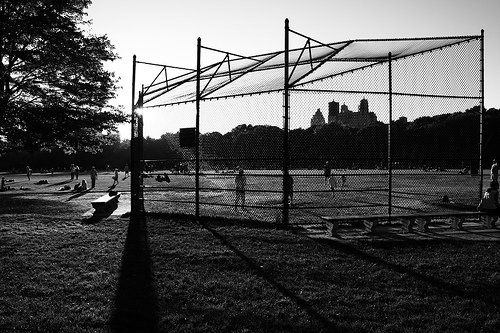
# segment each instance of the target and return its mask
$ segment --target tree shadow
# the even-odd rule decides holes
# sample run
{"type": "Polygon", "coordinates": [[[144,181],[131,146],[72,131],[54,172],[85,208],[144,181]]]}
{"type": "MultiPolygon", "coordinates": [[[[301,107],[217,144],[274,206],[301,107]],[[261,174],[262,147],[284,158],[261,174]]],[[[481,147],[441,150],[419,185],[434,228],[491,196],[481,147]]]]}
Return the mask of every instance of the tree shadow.
{"type": "Polygon", "coordinates": [[[151,262],[146,221],[145,216],[134,214],[130,218],[124,250],[121,263],[121,268],[117,288],[114,308],[111,320],[111,324],[112,332],[120,333],[127,332],[145,332],[152,333],[159,332],[158,306],[158,302],[156,294],[151,262]]]}

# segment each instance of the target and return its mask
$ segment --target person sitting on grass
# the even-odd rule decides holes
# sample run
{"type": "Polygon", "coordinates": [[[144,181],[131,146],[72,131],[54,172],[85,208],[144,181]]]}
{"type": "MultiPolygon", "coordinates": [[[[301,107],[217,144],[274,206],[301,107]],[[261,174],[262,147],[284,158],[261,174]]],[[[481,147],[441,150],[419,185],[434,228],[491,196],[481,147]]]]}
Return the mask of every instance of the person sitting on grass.
{"type": "Polygon", "coordinates": [[[479,210],[485,212],[495,214],[497,215],[499,212],[499,190],[498,192],[499,185],[497,181],[491,181],[490,186],[485,192],[481,201],[480,205],[479,210]]]}
{"type": "Polygon", "coordinates": [[[87,183],[85,179],[83,179],[81,184],[77,183],[74,187],[74,191],[77,192],[86,191],[88,188],[87,183]]]}
{"type": "Polygon", "coordinates": [[[156,181],[161,182],[165,181],[166,183],[170,182],[170,180],[169,176],[165,173],[162,175],[164,176],[158,175],[157,174],[156,181]]]}
{"type": "Polygon", "coordinates": [[[9,189],[6,185],[5,177],[2,177],[1,180],[1,184],[0,189],[1,191],[5,191],[9,189]]]}

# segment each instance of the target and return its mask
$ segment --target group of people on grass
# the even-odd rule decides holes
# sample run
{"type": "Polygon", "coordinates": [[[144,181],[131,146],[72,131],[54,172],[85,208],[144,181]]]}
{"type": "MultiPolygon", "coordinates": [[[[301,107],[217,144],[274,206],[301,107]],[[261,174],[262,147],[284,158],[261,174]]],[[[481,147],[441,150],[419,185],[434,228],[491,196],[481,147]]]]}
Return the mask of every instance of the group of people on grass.
{"type": "MultiPolygon", "coordinates": [[[[88,184],[84,178],[81,183],[77,183],[73,188],[74,193],[75,192],[80,192],[95,188],[98,175],[96,168],[93,165],[89,173],[91,180],[91,185],[89,189],[88,184]]],[[[75,167],[72,163],[70,169],[71,176],[71,180],[75,179],[75,176],[77,180],[78,178],[78,172],[79,168],[75,168],[75,167]]],[[[63,187],[59,190],[63,190],[68,189],[67,187],[63,187]]]]}
{"type": "MultiPolygon", "coordinates": [[[[96,184],[96,180],[98,179],[98,174],[95,165],[91,167],[89,174],[91,182],[90,189],[95,188],[96,184]]],[[[79,180],[79,175],[80,169],[76,164],[71,164],[69,169],[70,173],[70,180],[79,180]]],[[[73,187],[73,191],[84,191],[89,189],[87,181],[84,178],[81,183],[78,183],[73,187]]],[[[114,174],[112,177],[113,181],[112,188],[119,184],[119,171],[116,167],[114,170],[114,174]]],[[[26,168],[26,173],[28,180],[31,180],[32,173],[32,169],[28,166],[26,168]]],[[[124,179],[129,178],[129,168],[127,163],[124,168],[125,175],[124,179]]],[[[1,189],[8,188],[5,184],[5,179],[2,179],[1,189]]],[[[59,190],[68,190],[72,188],[66,185],[59,190]]]]}
{"type": "MultiPolygon", "coordinates": [[[[96,169],[93,165],[90,171],[91,184],[91,188],[95,188],[96,182],[98,178],[98,174],[96,169]]],[[[114,168],[114,173],[112,177],[113,181],[112,187],[114,187],[119,184],[119,172],[118,168],[114,168]]],[[[82,184],[78,185],[80,184],[75,185],[74,191],[78,191],[87,190],[87,184],[85,180],[82,180],[82,184]]],[[[129,177],[129,169],[127,164],[126,164],[124,169],[125,173],[125,179],[129,177]]],[[[78,179],[78,176],[75,178],[78,179]]]]}
{"type": "MultiPolygon", "coordinates": [[[[235,178],[235,199],[234,206],[235,212],[240,205],[243,210],[245,207],[245,199],[246,179],[243,168],[239,167],[236,168],[237,174],[235,178]]],[[[328,161],[324,165],[324,171],[325,185],[329,186],[332,193],[332,197],[335,198],[335,191],[338,185],[336,176],[332,174],[330,165],[328,161]]],[[[294,186],[294,180],[292,176],[288,174],[287,181],[287,189],[290,206],[293,204],[294,186]]],[[[347,179],[345,175],[341,175],[339,179],[342,190],[346,185],[347,179]]]]}
{"type": "MultiPolygon", "coordinates": [[[[325,185],[329,186],[332,193],[332,198],[335,198],[335,191],[338,185],[337,177],[331,173],[331,168],[330,164],[327,160],[324,167],[324,173],[325,185]]],[[[347,184],[347,178],[344,174],[340,176],[339,180],[341,188],[342,190],[347,184]]]]}

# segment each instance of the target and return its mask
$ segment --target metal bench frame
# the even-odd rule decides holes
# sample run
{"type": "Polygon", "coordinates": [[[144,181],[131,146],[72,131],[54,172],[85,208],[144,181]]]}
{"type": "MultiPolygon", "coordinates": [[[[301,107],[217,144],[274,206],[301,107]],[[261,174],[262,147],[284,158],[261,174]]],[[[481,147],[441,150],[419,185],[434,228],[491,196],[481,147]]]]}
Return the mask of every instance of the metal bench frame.
{"type": "Polygon", "coordinates": [[[417,226],[417,230],[421,232],[425,232],[429,231],[429,226],[433,219],[448,219],[452,228],[460,230],[463,229],[463,223],[467,217],[478,217],[484,226],[488,228],[494,228],[499,216],[488,213],[487,212],[473,211],[467,212],[462,211],[458,212],[433,212],[423,213],[397,214],[391,215],[387,214],[360,216],[320,216],[324,221],[327,228],[327,234],[331,236],[336,235],[341,222],[346,222],[355,223],[362,222],[365,228],[365,232],[374,233],[380,221],[400,221],[402,225],[402,231],[406,233],[413,232],[415,225],[417,226]]]}

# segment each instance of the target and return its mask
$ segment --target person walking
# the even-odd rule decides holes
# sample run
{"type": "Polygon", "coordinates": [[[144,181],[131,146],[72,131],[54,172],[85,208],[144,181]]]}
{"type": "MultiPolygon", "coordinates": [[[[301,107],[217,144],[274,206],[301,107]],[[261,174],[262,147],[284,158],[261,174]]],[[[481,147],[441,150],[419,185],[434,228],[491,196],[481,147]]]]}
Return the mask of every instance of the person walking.
{"type": "Polygon", "coordinates": [[[28,166],[26,168],[26,172],[28,180],[31,180],[31,176],[32,172],[31,168],[28,166]]]}
{"type": "Polygon", "coordinates": [[[97,171],[96,170],[94,166],[93,165],[90,171],[91,183],[91,187],[92,189],[95,188],[96,180],[98,177],[97,171]]]}
{"type": "Polygon", "coordinates": [[[114,181],[112,186],[114,186],[118,185],[119,182],[118,177],[119,177],[118,173],[118,169],[116,167],[114,171],[113,181],[114,181]]]}
{"type": "Polygon", "coordinates": [[[246,178],[244,174],[243,168],[239,168],[238,174],[236,175],[235,180],[236,193],[234,209],[236,210],[238,206],[238,204],[241,204],[242,209],[244,209],[245,203],[245,194],[246,182],[246,178]]]}

